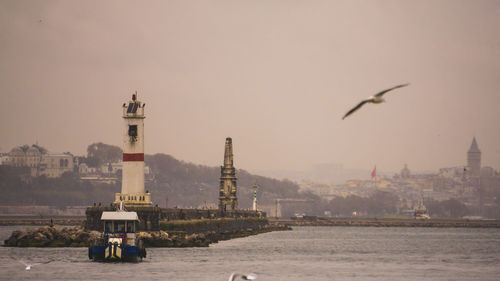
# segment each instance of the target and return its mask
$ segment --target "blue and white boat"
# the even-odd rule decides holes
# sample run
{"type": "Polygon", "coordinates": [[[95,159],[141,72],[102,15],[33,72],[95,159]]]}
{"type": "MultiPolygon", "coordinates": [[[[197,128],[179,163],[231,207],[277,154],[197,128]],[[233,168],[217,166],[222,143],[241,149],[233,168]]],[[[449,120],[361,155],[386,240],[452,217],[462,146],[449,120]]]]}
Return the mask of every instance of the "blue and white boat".
{"type": "Polygon", "coordinates": [[[137,238],[136,231],[136,224],[139,220],[136,212],[120,211],[113,212],[109,211],[104,211],[101,216],[101,220],[103,223],[103,233],[101,239],[94,241],[93,245],[89,246],[89,259],[96,261],[113,261],[136,262],[146,257],[146,250],[143,241],[137,238]]]}

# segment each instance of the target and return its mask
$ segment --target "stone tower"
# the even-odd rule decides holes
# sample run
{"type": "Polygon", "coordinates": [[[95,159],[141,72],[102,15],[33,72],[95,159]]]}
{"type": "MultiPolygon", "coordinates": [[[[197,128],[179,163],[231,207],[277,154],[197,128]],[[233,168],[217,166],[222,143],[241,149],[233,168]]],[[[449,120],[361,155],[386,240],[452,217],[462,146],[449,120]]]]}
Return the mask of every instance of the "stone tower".
{"type": "Polygon", "coordinates": [[[233,163],[233,157],[232,140],[229,136],[225,141],[224,164],[221,168],[220,186],[219,199],[219,210],[225,213],[227,205],[231,205],[231,210],[235,210],[238,208],[237,197],[237,180],[235,170],[233,163]]]}
{"type": "Polygon", "coordinates": [[[144,183],[144,118],[145,120],[144,109],[145,105],[136,99],[138,95],[134,94],[129,102],[123,104],[123,118],[124,122],[123,133],[123,155],[122,184],[121,193],[115,193],[115,204],[119,204],[123,201],[125,206],[152,206],[151,194],[145,192],[144,183]]]}
{"type": "Polygon", "coordinates": [[[467,165],[471,175],[475,177],[479,177],[480,173],[481,165],[481,152],[478,147],[475,137],[474,137],[471,145],[469,150],[467,154],[467,165]]]}

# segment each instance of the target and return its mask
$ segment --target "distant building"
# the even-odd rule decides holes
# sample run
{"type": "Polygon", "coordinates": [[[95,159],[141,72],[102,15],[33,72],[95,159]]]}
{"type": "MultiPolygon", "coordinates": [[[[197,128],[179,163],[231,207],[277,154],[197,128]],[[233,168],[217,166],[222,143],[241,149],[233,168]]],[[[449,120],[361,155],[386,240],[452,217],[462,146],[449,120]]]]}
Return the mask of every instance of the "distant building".
{"type": "Polygon", "coordinates": [[[460,166],[458,167],[440,168],[439,171],[438,176],[446,178],[461,180],[463,179],[464,173],[464,167],[460,166]]]}
{"type": "Polygon", "coordinates": [[[1,153],[0,156],[0,165],[5,165],[9,158],[9,157],[7,153],[1,153]]]}
{"type": "Polygon", "coordinates": [[[55,178],[60,177],[63,173],[68,172],[72,172],[74,168],[73,163],[73,157],[71,154],[59,153],[47,153],[49,154],[42,155],[40,164],[38,168],[38,176],[44,175],[51,178],[55,178]]]}
{"type": "Polygon", "coordinates": [[[72,172],[74,169],[74,158],[72,154],[68,153],[50,153],[45,151],[36,145],[30,147],[26,146],[16,147],[9,152],[4,165],[8,165],[18,167],[29,167],[31,176],[33,177],[44,176],[51,178],[55,178],[59,177],[66,172],[72,172]]]}
{"type": "Polygon", "coordinates": [[[478,177],[480,176],[481,166],[481,152],[478,147],[475,137],[474,137],[471,145],[469,150],[467,154],[467,165],[469,172],[470,175],[474,177],[478,177]]]}

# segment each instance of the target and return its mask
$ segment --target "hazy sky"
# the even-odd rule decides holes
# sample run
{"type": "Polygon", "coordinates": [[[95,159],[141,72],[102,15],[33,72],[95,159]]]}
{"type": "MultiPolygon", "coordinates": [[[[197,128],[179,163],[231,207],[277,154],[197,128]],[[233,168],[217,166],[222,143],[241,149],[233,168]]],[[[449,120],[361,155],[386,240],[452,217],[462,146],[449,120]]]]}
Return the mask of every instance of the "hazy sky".
{"type": "Polygon", "coordinates": [[[399,171],[406,162],[413,172],[466,164],[466,153],[475,135],[482,153],[483,164],[500,169],[500,1],[279,1],[38,1],[0,0],[0,95],[2,102],[0,113],[0,151],[6,152],[18,145],[38,143],[55,152],[70,151],[77,155],[84,155],[88,144],[99,141],[121,146],[122,106],[136,89],[142,101],[146,103],[146,154],[166,153],[185,161],[215,166],[222,165],[225,137],[233,137],[236,167],[250,171],[263,170],[308,169],[317,163],[342,163],[346,167],[370,169],[376,164],[379,171],[399,171]],[[386,94],[387,103],[366,106],[345,120],[340,118],[362,99],[386,88],[409,82],[411,86],[386,94]]]}

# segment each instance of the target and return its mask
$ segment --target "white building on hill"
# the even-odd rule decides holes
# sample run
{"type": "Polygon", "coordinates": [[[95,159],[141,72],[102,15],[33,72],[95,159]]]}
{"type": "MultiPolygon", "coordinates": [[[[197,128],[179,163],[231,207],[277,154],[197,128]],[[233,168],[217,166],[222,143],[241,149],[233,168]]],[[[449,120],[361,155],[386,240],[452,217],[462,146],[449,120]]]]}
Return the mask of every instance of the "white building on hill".
{"type": "Polygon", "coordinates": [[[68,153],[51,153],[47,152],[35,145],[31,146],[32,147],[25,146],[13,148],[8,154],[3,164],[18,167],[29,167],[31,176],[35,177],[38,176],[45,176],[51,178],[55,178],[59,177],[66,172],[74,172],[74,158],[72,154],[68,153]]]}

